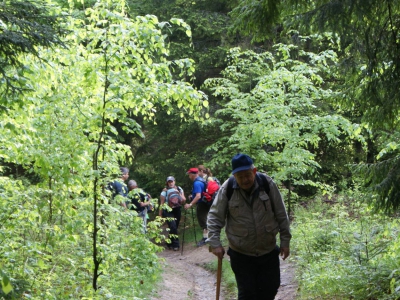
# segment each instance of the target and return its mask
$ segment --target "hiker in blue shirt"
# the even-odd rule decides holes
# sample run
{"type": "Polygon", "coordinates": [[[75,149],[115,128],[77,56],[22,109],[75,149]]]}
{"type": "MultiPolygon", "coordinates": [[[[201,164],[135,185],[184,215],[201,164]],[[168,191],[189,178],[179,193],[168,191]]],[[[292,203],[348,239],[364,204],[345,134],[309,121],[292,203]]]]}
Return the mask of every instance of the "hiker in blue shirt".
{"type": "Polygon", "coordinates": [[[209,203],[204,199],[203,194],[206,190],[207,183],[203,178],[199,176],[198,168],[190,168],[187,172],[190,178],[193,182],[193,187],[191,195],[191,203],[185,205],[185,209],[189,209],[196,203],[196,214],[199,225],[203,231],[203,237],[197,245],[199,247],[205,245],[206,240],[208,236],[207,225],[207,215],[209,211],[211,203],[209,203]]]}

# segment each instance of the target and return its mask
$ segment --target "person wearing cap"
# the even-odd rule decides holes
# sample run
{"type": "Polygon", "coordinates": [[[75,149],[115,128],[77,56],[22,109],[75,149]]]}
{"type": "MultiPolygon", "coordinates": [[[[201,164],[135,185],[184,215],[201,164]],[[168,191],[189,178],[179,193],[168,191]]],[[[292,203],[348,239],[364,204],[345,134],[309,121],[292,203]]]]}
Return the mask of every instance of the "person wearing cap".
{"type": "Polygon", "coordinates": [[[193,187],[192,191],[191,196],[192,201],[188,204],[186,204],[184,208],[187,209],[191,208],[196,204],[196,214],[198,222],[200,227],[203,231],[203,235],[202,239],[198,242],[197,246],[201,246],[205,245],[207,238],[208,234],[207,225],[207,215],[210,209],[211,205],[206,201],[202,195],[206,190],[207,183],[203,178],[199,176],[199,172],[198,168],[190,168],[187,172],[189,177],[193,182],[193,187]]]}
{"type": "Polygon", "coordinates": [[[169,236],[170,242],[167,242],[168,249],[172,249],[175,251],[179,251],[179,246],[178,229],[181,217],[181,205],[171,208],[171,210],[164,209],[164,203],[168,202],[167,196],[169,190],[175,189],[179,194],[181,198],[182,204],[185,203],[186,200],[183,189],[179,186],[176,186],[175,182],[175,178],[172,176],[168,176],[166,180],[166,186],[162,191],[160,195],[160,205],[159,216],[161,217],[168,218],[167,222],[169,229],[169,236]]]}
{"type": "Polygon", "coordinates": [[[220,238],[221,230],[224,226],[229,244],[227,253],[230,257],[231,267],[235,275],[238,289],[238,300],[270,300],[275,299],[280,283],[279,253],[285,260],[291,252],[289,246],[291,237],[289,221],[283,200],[277,186],[271,178],[265,174],[257,172],[252,159],[247,155],[239,153],[232,158],[232,177],[224,182],[209,212],[207,223],[209,232],[207,241],[212,251],[218,258],[222,259],[225,253],[220,238]],[[279,232],[280,238],[280,248],[276,243],[276,236],[279,232]],[[263,183],[261,187],[258,182],[263,183]]]}
{"type": "Polygon", "coordinates": [[[144,233],[146,233],[148,214],[147,215],[148,209],[152,209],[152,204],[150,200],[151,196],[142,189],[138,187],[136,180],[128,180],[128,186],[129,192],[127,196],[126,206],[131,210],[135,210],[138,214],[138,216],[142,218],[143,222],[143,229],[144,233]]]}

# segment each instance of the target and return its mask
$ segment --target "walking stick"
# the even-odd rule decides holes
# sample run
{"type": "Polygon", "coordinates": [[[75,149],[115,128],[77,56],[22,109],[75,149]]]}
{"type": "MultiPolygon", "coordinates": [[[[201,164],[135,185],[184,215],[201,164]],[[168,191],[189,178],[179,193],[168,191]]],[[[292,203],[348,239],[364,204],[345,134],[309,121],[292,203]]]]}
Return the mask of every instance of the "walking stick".
{"type": "Polygon", "coordinates": [[[220,292],[221,279],[222,271],[222,258],[218,257],[218,264],[217,275],[217,279],[216,296],[216,300],[219,300],[220,292]]]}
{"type": "Polygon", "coordinates": [[[197,240],[195,226],[195,221],[194,217],[193,208],[191,208],[191,211],[193,223],[193,228],[194,232],[195,242],[197,245],[197,240]]]}
{"type": "MultiPolygon", "coordinates": [[[[219,300],[220,294],[221,279],[222,275],[222,258],[218,257],[217,277],[216,295],[216,300],[219,300]]],[[[212,249],[210,245],[209,248],[209,252],[212,252],[212,249]]]]}
{"type": "Polygon", "coordinates": [[[185,210],[184,219],[183,227],[184,225],[182,239],[181,251],[181,255],[183,255],[184,242],[185,230],[186,226],[187,210],[185,210]]]}

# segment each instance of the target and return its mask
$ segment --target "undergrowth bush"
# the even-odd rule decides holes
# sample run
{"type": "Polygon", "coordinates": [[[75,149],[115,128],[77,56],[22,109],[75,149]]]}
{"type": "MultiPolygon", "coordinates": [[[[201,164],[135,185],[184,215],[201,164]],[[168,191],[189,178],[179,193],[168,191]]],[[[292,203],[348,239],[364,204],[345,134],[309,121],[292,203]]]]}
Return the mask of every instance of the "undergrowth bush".
{"type": "Polygon", "coordinates": [[[393,299],[400,299],[400,261],[399,218],[389,217],[376,213],[364,202],[361,194],[356,192],[348,196],[339,196],[330,200],[322,197],[312,202],[307,203],[307,207],[300,206],[296,208],[295,218],[292,228],[292,257],[296,260],[300,299],[393,299]]]}
{"type": "Polygon", "coordinates": [[[151,222],[147,235],[142,232],[142,221],[134,211],[126,211],[114,204],[104,204],[100,206],[104,222],[99,225],[100,233],[98,242],[101,260],[99,281],[99,288],[96,292],[92,287],[93,275],[93,217],[90,210],[92,206],[91,199],[82,194],[69,194],[65,196],[60,192],[53,198],[53,220],[48,222],[49,208],[47,199],[40,196],[42,192],[35,186],[24,187],[20,182],[0,177],[0,204],[2,208],[0,212],[0,278],[1,282],[0,299],[129,299],[142,298],[151,291],[160,274],[160,265],[156,253],[162,249],[152,241],[163,239],[159,232],[160,223],[157,219],[151,222]]]}

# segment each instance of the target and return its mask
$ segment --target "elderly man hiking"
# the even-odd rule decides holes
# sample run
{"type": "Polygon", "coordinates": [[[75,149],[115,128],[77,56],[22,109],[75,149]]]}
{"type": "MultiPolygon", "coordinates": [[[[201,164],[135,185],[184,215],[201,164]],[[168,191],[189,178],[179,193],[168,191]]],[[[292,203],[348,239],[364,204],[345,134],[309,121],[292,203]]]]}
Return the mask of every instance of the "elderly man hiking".
{"type": "Polygon", "coordinates": [[[212,251],[220,260],[224,255],[225,251],[221,244],[220,237],[221,229],[226,225],[226,233],[229,243],[229,248],[227,253],[230,257],[231,267],[235,275],[238,289],[238,300],[273,300],[280,285],[279,253],[285,260],[290,254],[289,245],[291,237],[289,226],[289,221],[281,195],[276,185],[270,177],[257,171],[251,158],[244,154],[236,154],[232,160],[232,176],[224,182],[210,210],[207,221],[208,233],[208,241],[212,251]],[[280,236],[280,248],[276,244],[276,236],[279,232],[280,236]]]}

